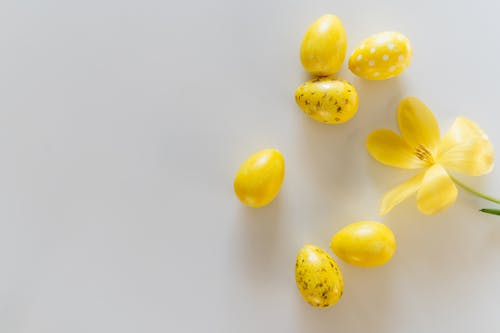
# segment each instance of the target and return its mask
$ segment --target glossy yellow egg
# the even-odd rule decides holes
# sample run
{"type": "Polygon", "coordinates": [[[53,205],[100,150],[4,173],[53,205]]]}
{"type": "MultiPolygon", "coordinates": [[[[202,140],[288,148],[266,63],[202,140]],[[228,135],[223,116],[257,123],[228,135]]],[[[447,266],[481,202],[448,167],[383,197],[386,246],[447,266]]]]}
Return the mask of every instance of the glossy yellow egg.
{"type": "Polygon", "coordinates": [[[336,263],[329,254],[317,246],[311,245],[305,245],[299,252],[297,256],[295,274],[297,286],[302,297],[311,305],[317,307],[327,307],[336,303],[342,296],[344,286],[342,274],[336,263]]]}
{"type": "Polygon", "coordinates": [[[371,80],[385,80],[399,75],[410,65],[412,54],[412,47],[408,38],[398,32],[382,32],[367,38],[358,45],[350,57],[348,66],[353,73],[360,77],[371,80]]]}
{"type": "Polygon", "coordinates": [[[396,248],[396,242],[393,232],[385,225],[377,222],[367,221],[363,221],[350,224],[339,231],[334,235],[331,241],[330,246],[336,256],[349,263],[357,266],[368,267],[379,266],[384,264],[392,258],[396,248]]]}
{"type": "Polygon", "coordinates": [[[322,16],[312,23],[308,29],[304,37],[301,45],[300,54],[301,61],[304,68],[313,75],[322,76],[327,76],[336,73],[340,68],[345,58],[347,43],[347,37],[342,23],[338,17],[334,15],[328,14],[322,16]]]}
{"type": "Polygon", "coordinates": [[[295,96],[296,101],[299,106],[304,112],[317,121],[332,124],[338,124],[343,123],[351,119],[357,112],[359,103],[357,91],[353,85],[345,81],[328,78],[318,78],[305,82],[296,89],[295,96]]]}
{"type": "Polygon", "coordinates": [[[234,179],[234,191],[241,202],[251,207],[261,207],[268,204],[278,195],[283,181],[285,170],[285,165],[283,156],[277,149],[266,149],[258,152],[249,157],[241,166],[234,179]]]}

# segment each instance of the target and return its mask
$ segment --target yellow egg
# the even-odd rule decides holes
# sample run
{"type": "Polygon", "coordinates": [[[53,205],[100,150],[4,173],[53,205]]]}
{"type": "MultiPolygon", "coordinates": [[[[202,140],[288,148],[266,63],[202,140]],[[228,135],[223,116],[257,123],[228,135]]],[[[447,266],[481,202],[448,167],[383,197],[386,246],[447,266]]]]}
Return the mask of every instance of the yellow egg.
{"type": "Polygon", "coordinates": [[[377,222],[367,221],[363,221],[350,224],[339,231],[334,235],[331,241],[330,246],[336,256],[349,263],[357,266],[368,267],[379,266],[384,264],[392,258],[396,248],[396,242],[393,232],[385,225],[377,222]]]}
{"type": "Polygon", "coordinates": [[[336,263],[327,252],[316,246],[312,245],[305,245],[299,252],[297,256],[295,274],[297,286],[303,298],[311,305],[317,307],[327,307],[336,303],[342,296],[344,286],[342,274],[336,263]]]}
{"type": "Polygon", "coordinates": [[[241,202],[251,207],[261,207],[270,203],[278,194],[283,181],[285,170],[284,158],[278,150],[274,149],[266,149],[258,152],[249,157],[241,166],[234,179],[234,191],[241,202]]]}
{"type": "Polygon", "coordinates": [[[338,17],[330,14],[322,16],[312,23],[308,29],[302,41],[300,52],[301,61],[304,68],[313,75],[322,76],[327,76],[336,73],[341,66],[344,60],[346,52],[347,42],[346,34],[342,23],[338,17]]]}
{"type": "Polygon", "coordinates": [[[317,78],[306,82],[301,85],[296,89],[295,96],[296,101],[300,108],[307,114],[314,119],[320,122],[338,124],[343,123],[351,119],[357,111],[358,107],[358,96],[356,90],[353,85],[345,81],[328,78],[317,78]]]}
{"type": "Polygon", "coordinates": [[[356,75],[369,80],[385,80],[396,76],[400,74],[410,65],[412,54],[412,47],[408,38],[398,32],[381,32],[366,39],[360,43],[349,58],[349,69],[356,75]]]}

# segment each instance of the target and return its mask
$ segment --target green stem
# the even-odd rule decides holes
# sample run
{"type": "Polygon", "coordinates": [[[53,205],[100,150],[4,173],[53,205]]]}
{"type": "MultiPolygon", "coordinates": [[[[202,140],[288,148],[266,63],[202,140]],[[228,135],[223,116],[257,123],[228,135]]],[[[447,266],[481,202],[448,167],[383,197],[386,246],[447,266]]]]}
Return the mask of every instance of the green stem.
{"type": "Polygon", "coordinates": [[[450,176],[451,178],[454,182],[465,190],[479,197],[494,203],[500,204],[500,200],[482,193],[466,185],[452,176],[450,176]]]}
{"type": "Polygon", "coordinates": [[[494,215],[499,215],[500,217],[500,211],[499,209],[495,209],[483,208],[485,209],[480,209],[481,212],[494,215]]]}

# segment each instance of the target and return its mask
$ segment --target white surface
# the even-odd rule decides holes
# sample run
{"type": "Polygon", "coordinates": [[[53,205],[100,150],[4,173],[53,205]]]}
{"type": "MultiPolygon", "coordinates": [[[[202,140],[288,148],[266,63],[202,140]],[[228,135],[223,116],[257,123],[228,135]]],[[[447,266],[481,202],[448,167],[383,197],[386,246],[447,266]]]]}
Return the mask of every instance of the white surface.
{"type": "MultiPolygon", "coordinates": [[[[0,331],[8,333],[119,332],[447,332],[498,331],[500,327],[500,218],[478,214],[477,208],[489,206],[461,191],[456,205],[443,214],[426,218],[419,213],[412,198],[383,218],[377,215],[377,204],[384,191],[413,173],[385,167],[371,160],[363,145],[368,132],[381,127],[396,128],[395,113],[399,99],[410,94],[423,99],[436,114],[444,132],[458,114],[477,120],[500,150],[498,91],[499,63],[500,1],[442,1],[289,1],[213,1],[107,0],[72,1],[4,0],[0,5],[0,331]],[[363,37],[385,30],[399,30],[408,36],[414,45],[413,65],[401,77],[384,82],[366,82],[353,77],[345,66],[339,76],[355,83],[362,103],[357,117],[343,126],[325,126],[309,119],[294,105],[294,88],[307,78],[299,62],[298,51],[304,31],[313,20],[324,13],[336,13],[343,21],[349,37],[349,54],[363,37]],[[313,243],[326,248],[333,233],[345,224],[364,219],[376,219],[387,223],[396,233],[399,251],[387,266],[366,270],[340,263],[346,283],[344,297],[335,307],[325,310],[314,309],[301,300],[294,281],[294,258],[302,244],[313,243]],[[265,147],[278,147],[286,157],[287,173],[279,199],[266,208],[255,210],[244,208],[233,195],[232,179],[241,162],[250,154],[265,147]]],[[[487,192],[500,195],[500,170],[479,179],[461,178],[487,192]]]]}

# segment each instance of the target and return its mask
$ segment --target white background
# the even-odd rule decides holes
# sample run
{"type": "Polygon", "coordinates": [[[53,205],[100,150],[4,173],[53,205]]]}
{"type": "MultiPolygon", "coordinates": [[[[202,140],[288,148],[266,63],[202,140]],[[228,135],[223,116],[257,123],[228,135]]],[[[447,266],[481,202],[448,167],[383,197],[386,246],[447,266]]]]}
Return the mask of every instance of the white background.
{"type": "MultiPolygon", "coordinates": [[[[500,217],[483,215],[476,210],[489,205],[460,190],[457,204],[443,214],[427,217],[420,214],[412,197],[383,218],[377,215],[378,202],[384,192],[414,173],[385,167],[369,158],[363,143],[369,132],[380,127],[396,128],[395,112],[400,99],[411,94],[420,98],[435,112],[444,132],[459,114],[477,121],[500,150],[499,63],[500,2],[484,0],[468,1],[362,1],[106,0],[69,1],[43,0],[3,0],[0,4],[0,331],[5,333],[156,332],[463,332],[500,330],[500,217]],[[357,117],[343,125],[325,125],[312,121],[296,107],[294,89],[308,77],[300,65],[298,52],[303,34],[312,21],[326,12],[340,16],[349,35],[348,55],[364,37],[386,30],[402,31],[413,42],[414,56],[411,66],[400,78],[372,83],[354,77],[344,66],[338,76],[354,83],[361,98],[357,117]],[[302,300],[295,286],[294,267],[296,252],[307,242],[326,248],[333,233],[348,223],[368,219],[381,221],[393,228],[398,244],[397,254],[386,266],[372,269],[356,268],[339,261],[345,280],[345,294],[338,304],[326,310],[312,308],[302,300]],[[257,210],[244,207],[233,195],[233,178],[240,164],[253,152],[272,146],[284,152],[287,170],[280,196],[270,206],[257,210]]],[[[500,195],[500,170],[478,179],[460,178],[488,193],[500,195]]]]}

